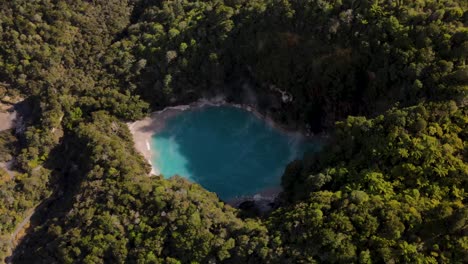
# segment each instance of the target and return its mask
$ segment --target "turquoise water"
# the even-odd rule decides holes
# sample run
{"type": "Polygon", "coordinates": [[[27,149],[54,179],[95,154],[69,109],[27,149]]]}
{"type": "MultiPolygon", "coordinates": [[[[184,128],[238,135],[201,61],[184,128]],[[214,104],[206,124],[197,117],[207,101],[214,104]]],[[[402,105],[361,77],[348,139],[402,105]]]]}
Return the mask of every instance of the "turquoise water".
{"type": "Polygon", "coordinates": [[[281,176],[286,165],[291,161],[302,156],[306,150],[316,150],[316,145],[309,141],[305,141],[302,137],[289,135],[273,128],[265,122],[246,110],[228,106],[208,107],[185,111],[167,120],[164,129],[153,136],[151,149],[156,152],[153,159],[153,163],[165,177],[180,175],[200,184],[208,190],[217,193],[220,198],[226,200],[245,195],[252,195],[268,188],[280,186],[281,176]]]}

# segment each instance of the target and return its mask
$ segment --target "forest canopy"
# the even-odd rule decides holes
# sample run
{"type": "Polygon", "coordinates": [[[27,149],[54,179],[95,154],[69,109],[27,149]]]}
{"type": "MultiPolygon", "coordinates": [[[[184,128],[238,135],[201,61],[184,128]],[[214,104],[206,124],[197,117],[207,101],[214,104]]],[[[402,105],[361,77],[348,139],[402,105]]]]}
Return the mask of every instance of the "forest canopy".
{"type": "Polygon", "coordinates": [[[0,260],[16,263],[395,263],[468,263],[468,211],[466,207],[468,184],[467,106],[468,74],[468,2],[460,0],[385,1],[381,0],[118,0],[98,1],[0,0],[0,102],[7,102],[9,98],[24,98],[21,129],[0,131],[0,163],[14,159],[14,174],[0,168],[0,260]],[[182,178],[149,177],[150,165],[136,151],[126,122],[141,118],[151,111],[221,94],[234,102],[243,101],[243,84],[248,84],[256,96],[258,110],[286,127],[327,135],[323,150],[288,164],[282,179],[283,192],[278,199],[278,208],[265,215],[251,216],[224,203],[216,195],[182,178]],[[22,239],[18,241],[18,228],[26,221],[31,225],[22,239]]]}

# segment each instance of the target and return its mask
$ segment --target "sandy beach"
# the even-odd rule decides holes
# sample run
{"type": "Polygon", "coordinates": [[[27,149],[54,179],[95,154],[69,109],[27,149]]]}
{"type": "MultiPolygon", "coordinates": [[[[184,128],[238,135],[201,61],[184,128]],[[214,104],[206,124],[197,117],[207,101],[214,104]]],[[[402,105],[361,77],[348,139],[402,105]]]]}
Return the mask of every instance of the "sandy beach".
{"type": "Polygon", "coordinates": [[[182,105],[164,108],[163,110],[154,112],[144,119],[136,121],[132,123],[127,123],[128,126],[133,136],[136,150],[140,152],[151,165],[152,167],[151,175],[155,174],[156,175],[160,174],[159,170],[153,165],[152,160],[155,155],[159,155],[157,151],[151,149],[151,136],[163,129],[167,119],[172,117],[183,111],[190,109],[202,107],[208,105],[216,106],[226,104],[222,99],[215,99],[209,100],[203,99],[188,105],[182,105]]]}
{"type": "Polygon", "coordinates": [[[152,164],[152,160],[155,155],[157,155],[157,152],[151,149],[151,138],[154,134],[163,129],[165,123],[167,119],[185,110],[180,107],[174,107],[172,108],[167,108],[161,111],[153,112],[150,116],[132,123],[128,123],[129,128],[133,136],[134,141],[136,150],[140,152],[149,163],[151,164],[152,168],[151,175],[159,175],[160,173],[158,169],[152,164]]]}

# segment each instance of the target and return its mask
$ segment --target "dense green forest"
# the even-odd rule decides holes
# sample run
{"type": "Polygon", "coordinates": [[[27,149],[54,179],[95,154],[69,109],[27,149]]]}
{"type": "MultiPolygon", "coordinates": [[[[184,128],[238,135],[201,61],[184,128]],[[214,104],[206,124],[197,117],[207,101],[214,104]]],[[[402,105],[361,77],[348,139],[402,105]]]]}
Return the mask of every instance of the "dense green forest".
{"type": "Polygon", "coordinates": [[[468,2],[461,0],[208,0],[104,0],[0,0],[0,102],[12,98],[24,98],[23,129],[0,131],[0,163],[15,158],[13,178],[0,167],[0,260],[16,263],[404,263],[468,263],[468,211],[466,207],[468,184],[468,96],[468,2]],[[320,153],[311,154],[288,165],[282,179],[283,192],[279,198],[279,208],[265,215],[252,216],[230,206],[198,185],[179,178],[148,177],[150,166],[135,149],[126,122],[141,118],[151,111],[212,96],[224,95],[233,103],[245,100],[244,83],[256,94],[256,108],[286,127],[327,135],[327,142],[320,153]],[[32,211],[31,226],[20,242],[11,237],[32,211]]]}

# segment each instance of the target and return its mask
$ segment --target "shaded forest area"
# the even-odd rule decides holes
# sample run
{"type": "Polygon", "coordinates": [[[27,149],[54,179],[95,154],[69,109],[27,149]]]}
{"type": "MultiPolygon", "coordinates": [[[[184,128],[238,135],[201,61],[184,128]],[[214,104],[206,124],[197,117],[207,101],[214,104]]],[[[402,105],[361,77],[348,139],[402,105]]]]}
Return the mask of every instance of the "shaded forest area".
{"type": "Polygon", "coordinates": [[[0,160],[5,161],[14,157],[15,171],[13,177],[0,171],[0,259],[10,256],[14,263],[370,263],[390,262],[468,263],[467,157],[468,19],[467,4],[460,0],[431,1],[325,0],[168,0],[50,1],[0,0],[0,96],[25,98],[31,113],[24,120],[25,132],[9,130],[0,132],[0,160]],[[132,139],[125,122],[142,118],[152,110],[224,93],[232,100],[239,100],[243,82],[250,84],[259,99],[258,107],[284,125],[329,134],[329,140],[321,152],[293,162],[286,168],[282,183],[284,189],[278,209],[263,217],[246,217],[200,186],[178,177],[167,180],[160,176],[148,177],[149,165],[134,149],[132,139]],[[14,249],[11,236],[30,211],[42,203],[31,219],[32,227],[14,249]],[[290,95],[290,100],[259,100],[279,91],[290,95]]]}

